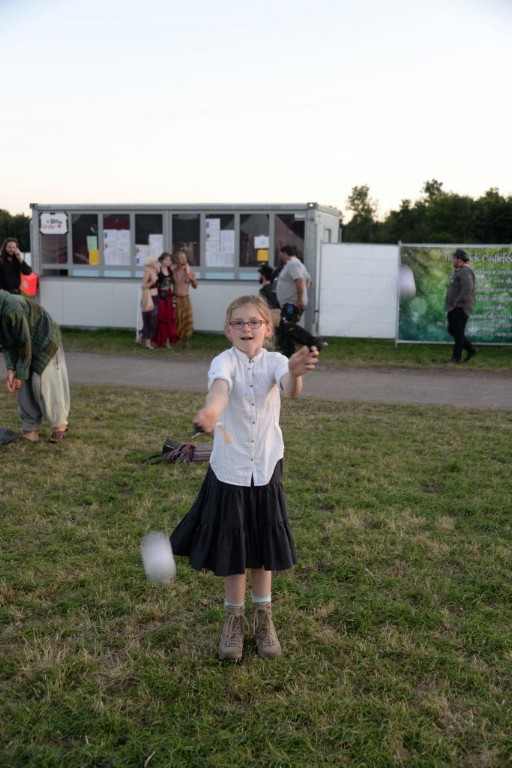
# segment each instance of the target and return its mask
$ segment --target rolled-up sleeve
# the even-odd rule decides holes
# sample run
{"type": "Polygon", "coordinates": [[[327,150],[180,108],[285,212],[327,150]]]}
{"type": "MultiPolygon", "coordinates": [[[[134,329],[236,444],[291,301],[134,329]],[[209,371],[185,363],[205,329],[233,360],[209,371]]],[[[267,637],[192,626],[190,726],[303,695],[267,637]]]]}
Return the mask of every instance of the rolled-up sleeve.
{"type": "Polygon", "coordinates": [[[228,394],[230,394],[233,386],[234,364],[233,358],[225,352],[213,359],[208,374],[208,390],[210,390],[215,380],[225,380],[228,385],[228,394]]]}

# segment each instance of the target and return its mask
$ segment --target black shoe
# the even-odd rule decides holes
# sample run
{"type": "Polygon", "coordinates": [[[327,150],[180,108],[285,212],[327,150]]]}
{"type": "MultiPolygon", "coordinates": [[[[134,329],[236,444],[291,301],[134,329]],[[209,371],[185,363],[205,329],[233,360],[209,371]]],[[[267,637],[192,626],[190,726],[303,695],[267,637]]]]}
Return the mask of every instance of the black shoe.
{"type": "Polygon", "coordinates": [[[477,348],[473,348],[473,349],[467,352],[466,356],[463,361],[464,363],[469,361],[478,353],[478,349],[477,348]]]}

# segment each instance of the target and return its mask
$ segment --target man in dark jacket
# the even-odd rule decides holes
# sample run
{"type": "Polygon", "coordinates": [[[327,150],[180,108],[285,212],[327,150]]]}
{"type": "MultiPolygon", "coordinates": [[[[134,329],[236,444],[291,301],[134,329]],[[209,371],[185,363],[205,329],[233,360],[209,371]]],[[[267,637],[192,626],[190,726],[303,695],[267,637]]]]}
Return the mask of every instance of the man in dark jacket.
{"type": "Polygon", "coordinates": [[[14,238],[7,238],[4,242],[0,250],[0,288],[14,294],[20,294],[21,275],[28,275],[32,273],[32,269],[24,260],[23,255],[20,251],[18,241],[14,238]]]}
{"type": "Polygon", "coordinates": [[[475,300],[475,274],[469,266],[469,255],[462,249],[456,249],[452,256],[454,268],[447,291],[445,301],[445,310],[447,311],[448,331],[454,339],[452,355],[448,363],[455,364],[470,361],[478,351],[465,335],[466,322],[473,312],[475,300]],[[462,362],[462,351],[466,350],[466,356],[462,362]]]}

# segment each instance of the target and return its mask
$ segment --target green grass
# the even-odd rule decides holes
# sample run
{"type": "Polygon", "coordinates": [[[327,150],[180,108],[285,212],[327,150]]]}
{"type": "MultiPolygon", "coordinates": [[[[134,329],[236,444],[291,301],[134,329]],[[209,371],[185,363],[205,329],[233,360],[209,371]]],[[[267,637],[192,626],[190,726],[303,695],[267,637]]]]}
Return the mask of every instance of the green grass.
{"type": "MultiPolygon", "coordinates": [[[[184,437],[204,395],[139,389],[73,386],[70,438],[59,446],[14,444],[0,447],[2,533],[0,595],[0,765],[10,768],[175,768],[416,767],[504,768],[512,763],[511,702],[510,467],[512,412],[325,402],[303,399],[284,402],[282,422],[286,445],[285,489],[300,559],[295,569],[274,575],[274,617],[284,652],[274,663],[260,660],[250,639],[239,666],[217,661],[217,646],[222,620],[222,579],[192,570],[179,558],[177,578],[160,588],[146,581],[137,549],[141,537],[150,528],[171,531],[194,499],[206,465],[147,465],[144,457],[160,448],[165,436],[184,437]]],[[[18,427],[14,399],[1,390],[2,425],[18,427]]]]}
{"type": "MultiPolygon", "coordinates": [[[[396,347],[394,341],[386,340],[332,338],[321,354],[322,363],[330,365],[405,367],[438,367],[450,356],[450,345],[420,344],[401,344],[396,347]]],[[[68,352],[87,352],[107,354],[138,355],[157,358],[164,356],[168,357],[168,351],[161,349],[149,351],[134,343],[135,333],[128,331],[106,329],[93,331],[63,328],[64,349],[68,352]]],[[[510,346],[481,346],[479,355],[471,361],[471,369],[480,370],[512,370],[512,350],[510,346]]],[[[227,341],[222,334],[197,333],[193,335],[191,349],[184,351],[173,352],[189,359],[209,359],[226,348],[227,341]]]]}

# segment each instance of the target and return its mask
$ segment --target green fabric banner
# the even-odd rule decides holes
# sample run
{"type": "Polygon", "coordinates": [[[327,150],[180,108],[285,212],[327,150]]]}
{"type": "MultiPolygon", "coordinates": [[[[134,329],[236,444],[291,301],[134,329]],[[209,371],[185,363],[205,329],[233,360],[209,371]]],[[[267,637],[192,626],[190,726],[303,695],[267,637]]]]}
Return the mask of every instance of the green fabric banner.
{"type": "MultiPolygon", "coordinates": [[[[453,269],[452,256],[456,246],[430,246],[402,245],[400,251],[398,316],[398,330],[397,341],[449,343],[453,341],[447,330],[447,320],[444,308],[445,295],[453,269]]],[[[470,257],[470,265],[476,275],[476,302],[474,310],[466,325],[466,334],[474,343],[512,344],[512,248],[508,246],[462,246],[470,257]]]]}

